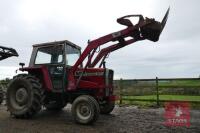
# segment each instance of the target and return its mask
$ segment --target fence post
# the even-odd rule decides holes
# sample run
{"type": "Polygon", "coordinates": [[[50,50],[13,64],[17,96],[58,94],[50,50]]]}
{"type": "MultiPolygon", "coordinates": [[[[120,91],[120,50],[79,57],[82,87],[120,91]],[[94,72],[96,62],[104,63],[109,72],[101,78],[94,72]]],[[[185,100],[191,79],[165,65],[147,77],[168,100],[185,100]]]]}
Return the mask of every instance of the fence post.
{"type": "Polygon", "coordinates": [[[160,106],[159,101],[159,88],[158,81],[158,77],[156,77],[156,89],[157,93],[156,91],[157,97],[156,102],[157,100],[157,106],[159,107],[160,106]]]}
{"type": "Polygon", "coordinates": [[[122,95],[123,85],[122,81],[123,82],[122,78],[121,78],[119,83],[120,95],[120,106],[122,103],[122,95]]]}

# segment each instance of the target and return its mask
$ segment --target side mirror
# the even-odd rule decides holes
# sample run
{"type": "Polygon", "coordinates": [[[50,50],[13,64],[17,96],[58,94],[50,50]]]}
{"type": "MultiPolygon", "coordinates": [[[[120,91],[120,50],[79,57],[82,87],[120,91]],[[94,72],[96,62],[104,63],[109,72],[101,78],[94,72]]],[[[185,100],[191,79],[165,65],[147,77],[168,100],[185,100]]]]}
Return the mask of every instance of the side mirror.
{"type": "Polygon", "coordinates": [[[19,63],[19,64],[23,69],[23,66],[26,64],[24,63],[19,63]]]}

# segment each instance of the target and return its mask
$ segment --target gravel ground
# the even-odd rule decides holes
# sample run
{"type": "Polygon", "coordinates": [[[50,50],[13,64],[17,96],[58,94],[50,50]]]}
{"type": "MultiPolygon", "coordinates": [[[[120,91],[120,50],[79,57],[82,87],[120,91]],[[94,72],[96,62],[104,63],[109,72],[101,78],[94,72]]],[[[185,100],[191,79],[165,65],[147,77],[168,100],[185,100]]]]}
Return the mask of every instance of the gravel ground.
{"type": "Polygon", "coordinates": [[[164,120],[163,116],[164,110],[163,108],[155,109],[139,109],[133,106],[129,107],[115,107],[114,111],[109,115],[100,115],[99,120],[95,124],[87,126],[75,124],[72,118],[69,106],[59,112],[51,112],[43,110],[36,116],[30,120],[24,120],[12,118],[6,110],[6,106],[0,105],[0,133],[82,133],[80,132],[87,133],[130,133],[137,132],[135,133],[146,132],[163,132],[161,133],[170,132],[178,132],[182,133],[187,132],[200,132],[200,110],[191,110],[190,115],[191,113],[191,125],[189,128],[185,127],[167,127],[163,125],[164,120]]]}

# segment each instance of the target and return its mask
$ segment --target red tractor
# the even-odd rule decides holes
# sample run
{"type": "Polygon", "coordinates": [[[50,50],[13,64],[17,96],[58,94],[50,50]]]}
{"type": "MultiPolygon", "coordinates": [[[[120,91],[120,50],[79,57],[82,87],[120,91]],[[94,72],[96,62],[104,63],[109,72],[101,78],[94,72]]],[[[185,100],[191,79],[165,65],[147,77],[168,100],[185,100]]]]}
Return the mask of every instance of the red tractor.
{"type": "Polygon", "coordinates": [[[24,67],[24,63],[19,63],[22,67],[18,70],[27,72],[27,74],[20,74],[14,77],[10,83],[7,92],[7,106],[12,116],[19,118],[28,118],[33,116],[39,112],[42,106],[49,110],[60,110],[65,107],[67,103],[73,104],[71,109],[74,120],[78,123],[83,124],[87,124],[95,122],[97,120],[100,113],[105,114],[109,114],[114,109],[116,97],[113,94],[113,70],[106,68],[105,64],[105,60],[109,53],[135,42],[138,41],[147,39],[155,42],[159,40],[159,37],[166,23],[169,11],[169,9],[161,22],[159,22],[149,18],[145,18],[141,15],[131,15],[122,17],[116,20],[119,23],[126,26],[126,28],[120,31],[109,34],[92,41],[88,41],[88,45],[85,50],[81,53],[81,48],[67,40],[47,43],[33,45],[33,49],[29,65],[29,67],[24,67]],[[117,42],[117,43],[100,50],[100,46],[109,42],[117,42]],[[128,18],[130,17],[138,17],[139,19],[138,24],[133,24],[128,18]]]}

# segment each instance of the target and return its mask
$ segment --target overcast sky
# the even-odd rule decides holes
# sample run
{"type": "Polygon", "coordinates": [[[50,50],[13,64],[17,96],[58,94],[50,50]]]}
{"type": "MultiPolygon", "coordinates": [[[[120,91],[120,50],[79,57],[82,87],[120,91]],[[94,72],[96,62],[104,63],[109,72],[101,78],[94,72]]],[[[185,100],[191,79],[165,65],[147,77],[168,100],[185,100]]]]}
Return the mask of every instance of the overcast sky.
{"type": "Polygon", "coordinates": [[[155,78],[156,76],[161,77],[198,77],[200,74],[200,39],[199,41],[200,33],[200,7],[199,9],[200,1],[198,0],[125,0],[121,1],[113,0],[74,0],[72,1],[64,0],[0,0],[0,45],[16,48],[20,56],[18,58],[14,57],[9,58],[0,62],[0,78],[12,77],[18,67],[19,62],[24,62],[28,65],[32,49],[32,44],[54,41],[65,40],[69,40],[74,43],[81,46],[83,50],[86,47],[88,39],[93,40],[109,33],[126,28],[116,23],[116,19],[122,16],[132,14],[142,14],[147,17],[152,17],[160,21],[170,5],[171,9],[168,21],[159,41],[155,43],[148,41],[137,42],[129,46],[112,53],[107,60],[107,67],[111,68],[115,70],[115,78],[155,78]]]}

